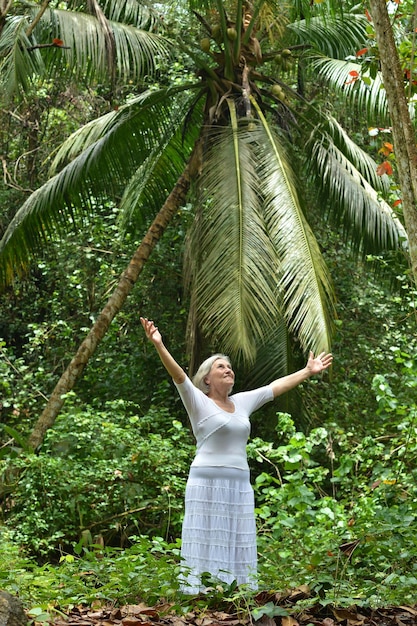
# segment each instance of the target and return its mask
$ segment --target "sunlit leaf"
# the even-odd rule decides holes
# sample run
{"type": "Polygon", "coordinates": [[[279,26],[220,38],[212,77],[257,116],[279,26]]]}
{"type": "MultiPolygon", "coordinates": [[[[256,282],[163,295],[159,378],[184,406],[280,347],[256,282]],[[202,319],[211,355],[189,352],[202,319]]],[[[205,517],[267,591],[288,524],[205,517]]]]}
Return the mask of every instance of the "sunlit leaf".
{"type": "Polygon", "coordinates": [[[261,343],[272,327],[279,310],[276,287],[273,280],[276,256],[265,225],[261,201],[253,132],[245,128],[230,127],[210,132],[210,143],[204,159],[204,166],[200,182],[200,199],[188,249],[193,301],[200,327],[215,340],[220,340],[224,350],[236,358],[251,362],[255,360],[257,343],[261,343]]]}
{"type": "Polygon", "coordinates": [[[349,20],[345,20],[340,16],[328,16],[324,19],[320,17],[313,17],[308,20],[302,20],[288,24],[288,29],[294,34],[297,42],[302,42],[312,45],[314,49],[329,57],[334,57],[342,60],[356,49],[358,40],[363,40],[365,36],[366,21],[363,16],[350,14],[349,20]]]}
{"type": "Polygon", "coordinates": [[[306,147],[311,153],[309,166],[314,174],[317,187],[321,192],[321,198],[325,198],[330,211],[337,224],[342,224],[346,234],[352,237],[353,246],[366,252],[373,253],[388,249],[401,247],[407,239],[405,229],[387,202],[378,194],[377,189],[384,193],[389,187],[389,182],[386,176],[379,177],[377,173],[377,164],[347,137],[333,119],[329,117],[328,134],[323,132],[324,128],[316,130],[306,147]]]}
{"type": "Polygon", "coordinates": [[[289,328],[298,338],[304,349],[319,352],[323,350],[328,351],[331,343],[333,313],[333,290],[331,280],[316,240],[304,215],[298,193],[296,180],[288,161],[285,151],[278,138],[263,117],[262,127],[265,135],[258,148],[258,166],[260,170],[260,188],[265,199],[264,210],[269,233],[274,244],[278,259],[277,286],[282,295],[284,315],[289,328]]]}

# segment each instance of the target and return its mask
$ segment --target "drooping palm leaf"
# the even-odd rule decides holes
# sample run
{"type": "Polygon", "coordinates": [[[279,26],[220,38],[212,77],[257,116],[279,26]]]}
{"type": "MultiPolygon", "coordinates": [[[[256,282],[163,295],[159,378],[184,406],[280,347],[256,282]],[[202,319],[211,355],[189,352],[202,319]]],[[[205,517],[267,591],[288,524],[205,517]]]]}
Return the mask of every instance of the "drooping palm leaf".
{"type": "Polygon", "coordinates": [[[333,142],[366,180],[376,191],[386,195],[389,191],[390,187],[389,177],[386,175],[380,176],[377,172],[377,164],[374,159],[354,142],[345,130],[333,116],[329,115],[324,123],[316,127],[311,137],[324,133],[331,136],[333,142]]]}
{"type": "Polygon", "coordinates": [[[33,43],[27,36],[25,32],[28,26],[28,22],[27,18],[20,16],[12,16],[7,19],[0,38],[0,93],[3,99],[8,98],[20,88],[26,92],[32,84],[33,78],[44,72],[44,64],[42,56],[39,49],[29,50],[33,43]]]}
{"type": "Polygon", "coordinates": [[[366,37],[366,27],[367,21],[364,16],[355,14],[350,14],[348,19],[344,19],[340,16],[328,17],[324,19],[323,17],[313,17],[308,20],[302,20],[293,22],[288,24],[288,28],[296,37],[297,42],[312,46],[316,50],[327,56],[342,59],[349,55],[355,54],[358,48],[358,42],[364,41],[366,37]]]}
{"type": "Polygon", "coordinates": [[[171,122],[160,137],[159,141],[134,174],[125,189],[120,205],[120,224],[122,231],[128,230],[140,233],[146,222],[157,214],[184,167],[186,160],[197,140],[203,113],[200,107],[195,113],[190,121],[188,114],[188,107],[183,99],[181,105],[172,109],[171,122]]]}
{"type": "Polygon", "coordinates": [[[314,170],[317,188],[322,191],[323,201],[327,202],[330,209],[337,222],[343,225],[346,234],[352,235],[353,246],[365,253],[378,253],[384,250],[399,248],[406,240],[406,234],[404,228],[392,209],[378,194],[361,173],[334,143],[328,134],[309,144],[310,153],[309,166],[314,170]]]}
{"type": "MultiPolygon", "coordinates": [[[[96,17],[80,12],[73,12],[55,9],[46,11],[35,32],[40,31],[39,38],[45,38],[49,32],[53,32],[55,37],[59,37],[70,48],[64,52],[65,61],[70,68],[88,79],[106,77],[109,73],[106,38],[106,34],[96,17]]],[[[109,20],[108,26],[112,33],[114,39],[116,56],[116,62],[119,78],[123,80],[137,80],[146,73],[153,73],[159,60],[168,57],[170,45],[168,41],[160,35],[143,30],[131,25],[109,20]]]]}
{"type": "MultiPolygon", "coordinates": [[[[124,173],[126,164],[129,169],[132,165],[148,155],[158,143],[166,128],[171,125],[172,107],[183,108],[186,112],[188,103],[193,97],[192,92],[196,85],[188,85],[174,88],[147,91],[134,98],[130,99],[128,103],[88,123],[75,132],[60,146],[55,155],[51,166],[50,173],[55,174],[57,170],[70,161],[75,162],[76,157],[82,153],[86,153],[85,159],[91,160],[93,166],[98,159],[98,155],[104,152],[110,163],[114,162],[114,166],[124,173]]],[[[99,186],[104,181],[99,179],[99,186]]],[[[90,170],[86,170],[87,177],[90,170]]]]}
{"type": "Polygon", "coordinates": [[[106,0],[103,4],[103,10],[110,21],[126,23],[151,32],[154,28],[161,28],[162,24],[157,8],[153,8],[151,5],[147,5],[136,0],[106,0]]]}
{"type": "Polygon", "coordinates": [[[153,74],[161,59],[169,58],[171,44],[161,35],[141,29],[135,24],[126,24],[97,17],[80,11],[49,9],[45,11],[29,37],[24,33],[40,7],[28,7],[26,16],[12,16],[7,18],[0,40],[0,84],[9,98],[20,89],[26,91],[33,80],[45,77],[50,79],[65,72],[69,75],[80,76],[89,81],[93,79],[106,80],[116,68],[119,79],[136,81],[145,75],[153,74]],[[109,55],[109,33],[114,46],[115,60],[115,67],[109,55]]]}
{"type": "Polygon", "coordinates": [[[277,284],[283,301],[284,315],[290,331],[298,338],[303,349],[317,352],[328,351],[330,347],[334,315],[333,304],[333,290],[330,276],[315,238],[302,210],[297,190],[298,186],[281,143],[257,106],[257,111],[262,124],[263,137],[259,143],[257,151],[260,188],[265,199],[264,204],[265,217],[271,239],[275,247],[279,262],[277,274],[277,284]]]}
{"type": "Polygon", "coordinates": [[[204,166],[199,185],[200,195],[197,212],[188,247],[188,261],[191,271],[191,290],[194,296],[193,305],[197,309],[190,314],[196,316],[200,329],[234,358],[252,362],[255,358],[257,345],[263,342],[277,315],[277,297],[273,282],[275,258],[263,219],[261,198],[258,192],[259,184],[256,168],[252,131],[238,127],[236,121],[233,126],[212,130],[206,140],[208,148],[204,156],[204,166]]]}
{"type": "MultiPolygon", "coordinates": [[[[141,162],[145,160],[159,140],[161,133],[172,125],[171,116],[172,99],[176,90],[163,90],[143,94],[127,105],[97,121],[97,129],[92,122],[86,130],[75,133],[74,144],[77,151],[83,151],[29,197],[12,220],[0,243],[1,266],[0,283],[10,282],[13,272],[25,271],[29,256],[43,245],[47,236],[68,231],[85,211],[91,210],[96,198],[108,199],[128,181],[141,162]]],[[[66,143],[66,155],[74,155],[69,139],[66,143]]],[[[59,156],[62,160],[64,156],[63,150],[59,156]]]]}
{"type": "Polygon", "coordinates": [[[265,339],[265,343],[259,346],[257,350],[256,361],[247,371],[242,388],[252,388],[266,384],[279,377],[285,375],[294,370],[292,357],[293,345],[291,346],[288,335],[288,330],[285,319],[282,315],[278,315],[275,319],[274,326],[265,339]]]}
{"type": "Polygon", "coordinates": [[[388,122],[388,112],[385,91],[382,84],[379,72],[374,79],[364,83],[360,78],[362,70],[361,66],[357,63],[324,57],[317,57],[312,59],[312,66],[320,77],[324,80],[330,88],[337,91],[352,107],[354,106],[370,119],[379,120],[380,125],[388,122]]]}

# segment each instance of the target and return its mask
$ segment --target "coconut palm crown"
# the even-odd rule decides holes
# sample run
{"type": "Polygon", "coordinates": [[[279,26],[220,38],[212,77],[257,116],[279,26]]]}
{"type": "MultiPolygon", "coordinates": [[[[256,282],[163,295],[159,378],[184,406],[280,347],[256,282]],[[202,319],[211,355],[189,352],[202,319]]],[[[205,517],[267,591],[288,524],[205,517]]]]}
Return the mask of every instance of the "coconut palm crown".
{"type": "MultiPolygon", "coordinates": [[[[42,247],[46,235],[65,232],[70,215],[72,224],[85,211],[93,210],[97,199],[108,199],[124,188],[120,204],[121,228],[140,234],[155,216],[185,171],[187,180],[186,196],[178,198],[178,208],[187,200],[193,208],[193,222],[187,238],[185,272],[190,294],[189,336],[191,353],[201,350],[200,337],[250,365],[262,352],[264,372],[285,362],[289,335],[297,340],[303,350],[329,351],[333,337],[334,295],[330,275],[307,216],[314,202],[323,204],[314,213],[334,212],[359,251],[376,252],[399,247],[405,239],[402,225],[383,198],[388,192],[387,176],[378,176],[376,163],[352,141],[328,107],[318,107],[306,97],[305,83],[310,77],[345,87],[352,64],[344,59],[362,46],[367,19],[359,13],[340,12],[341,2],[314,3],[304,0],[284,3],[271,0],[190,2],[187,9],[195,27],[170,40],[171,51],[180,51],[194,68],[195,75],[171,86],[143,90],[119,108],[85,125],[70,137],[55,154],[50,179],[27,199],[8,227],[0,245],[1,279],[4,285],[27,266],[29,255],[42,247]]],[[[357,84],[368,110],[387,115],[383,95],[357,84]]],[[[108,2],[99,8],[110,25],[109,8],[121,4],[108,2]]],[[[120,67],[128,68],[129,49],[120,67]]]]}

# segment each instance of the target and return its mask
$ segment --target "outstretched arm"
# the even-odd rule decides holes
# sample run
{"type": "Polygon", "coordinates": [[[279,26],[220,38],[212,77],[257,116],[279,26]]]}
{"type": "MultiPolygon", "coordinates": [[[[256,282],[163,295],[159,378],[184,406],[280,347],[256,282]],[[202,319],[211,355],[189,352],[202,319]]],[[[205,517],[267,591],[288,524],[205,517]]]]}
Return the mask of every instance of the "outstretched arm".
{"type": "Polygon", "coordinates": [[[332,362],[333,358],[331,354],[322,353],[316,357],[311,351],[305,368],[291,374],[275,380],[271,384],[273,392],[274,398],[294,388],[298,385],[312,376],[321,372],[329,368],[332,362]]]}
{"type": "Polygon", "coordinates": [[[175,360],[164,345],[161,335],[158,329],[155,325],[153,321],[149,321],[147,318],[140,317],[140,320],[148,338],[154,345],[165,368],[176,384],[180,384],[185,381],[186,375],[183,369],[175,360]]]}

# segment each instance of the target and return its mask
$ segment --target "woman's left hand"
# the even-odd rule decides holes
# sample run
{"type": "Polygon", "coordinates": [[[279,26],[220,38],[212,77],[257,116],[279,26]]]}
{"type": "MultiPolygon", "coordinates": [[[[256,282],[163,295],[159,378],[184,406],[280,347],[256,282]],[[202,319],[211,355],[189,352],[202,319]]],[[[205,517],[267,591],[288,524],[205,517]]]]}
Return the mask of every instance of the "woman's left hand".
{"type": "Polygon", "coordinates": [[[315,358],[313,352],[310,352],[309,358],[307,363],[307,367],[310,371],[312,375],[317,374],[327,369],[331,366],[333,358],[332,354],[323,352],[316,357],[315,358]]]}

